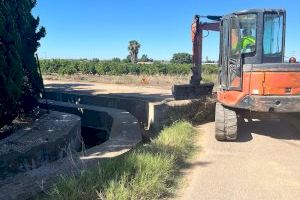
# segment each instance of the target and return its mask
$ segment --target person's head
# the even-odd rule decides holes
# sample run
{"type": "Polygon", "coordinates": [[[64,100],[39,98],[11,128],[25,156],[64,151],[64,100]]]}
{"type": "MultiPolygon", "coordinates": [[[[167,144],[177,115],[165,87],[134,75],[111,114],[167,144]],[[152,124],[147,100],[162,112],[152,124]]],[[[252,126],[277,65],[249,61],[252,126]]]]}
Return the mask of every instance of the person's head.
{"type": "Polygon", "coordinates": [[[295,57],[291,57],[289,60],[289,63],[296,63],[297,61],[295,57]]]}
{"type": "Polygon", "coordinates": [[[244,30],[243,28],[243,36],[252,36],[252,32],[251,29],[249,29],[245,28],[244,30]]]}

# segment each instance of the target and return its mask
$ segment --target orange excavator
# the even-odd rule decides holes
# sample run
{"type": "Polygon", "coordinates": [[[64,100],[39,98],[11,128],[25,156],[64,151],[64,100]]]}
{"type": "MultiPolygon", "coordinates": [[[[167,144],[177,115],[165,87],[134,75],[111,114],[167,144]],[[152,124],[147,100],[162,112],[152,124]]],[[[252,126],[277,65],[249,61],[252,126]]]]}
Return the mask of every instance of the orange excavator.
{"type": "MultiPolygon", "coordinates": [[[[271,113],[289,113],[300,112],[300,64],[296,63],[296,59],[290,59],[290,63],[284,63],[285,40],[286,12],[284,9],[253,9],[236,12],[223,16],[206,16],[204,17],[212,21],[203,23],[199,20],[201,16],[195,16],[192,28],[194,62],[192,79],[197,85],[201,80],[202,45],[203,31],[220,31],[219,77],[218,81],[219,85],[217,92],[217,100],[215,112],[215,138],[220,141],[233,141],[237,139],[238,135],[238,118],[249,114],[254,115],[267,115],[271,113]]],[[[192,80],[190,84],[194,84],[192,80]]]]}

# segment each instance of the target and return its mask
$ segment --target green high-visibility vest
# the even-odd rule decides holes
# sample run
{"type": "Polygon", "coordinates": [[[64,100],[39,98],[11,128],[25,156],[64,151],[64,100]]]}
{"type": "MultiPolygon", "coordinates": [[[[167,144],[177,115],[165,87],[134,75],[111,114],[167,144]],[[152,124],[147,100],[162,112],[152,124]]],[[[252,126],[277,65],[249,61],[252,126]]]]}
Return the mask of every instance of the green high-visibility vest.
{"type": "Polygon", "coordinates": [[[251,36],[245,36],[244,38],[243,36],[241,43],[242,49],[244,49],[244,50],[248,48],[246,47],[253,46],[254,46],[256,42],[255,38],[251,36]]]}

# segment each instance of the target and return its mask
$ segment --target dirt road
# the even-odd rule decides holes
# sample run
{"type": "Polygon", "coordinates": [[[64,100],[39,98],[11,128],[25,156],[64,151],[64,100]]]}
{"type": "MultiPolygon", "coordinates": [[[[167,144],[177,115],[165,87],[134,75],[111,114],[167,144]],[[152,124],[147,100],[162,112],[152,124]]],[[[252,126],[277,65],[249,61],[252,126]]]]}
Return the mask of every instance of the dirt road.
{"type": "Polygon", "coordinates": [[[187,170],[187,177],[184,185],[178,196],[178,199],[188,200],[197,199],[228,200],[259,199],[300,199],[300,131],[293,126],[284,122],[276,121],[256,121],[243,124],[239,132],[241,136],[238,142],[217,142],[214,138],[214,122],[200,126],[203,133],[201,140],[203,151],[191,162],[192,168],[187,170]]]}
{"type": "Polygon", "coordinates": [[[105,83],[87,82],[66,81],[50,80],[45,79],[44,82],[46,89],[50,91],[53,90],[60,90],[66,92],[76,92],[93,95],[101,94],[104,95],[108,95],[123,96],[137,98],[153,100],[157,101],[161,101],[166,99],[173,98],[171,92],[171,88],[166,89],[164,88],[149,86],[135,86],[112,84],[105,83]]]}

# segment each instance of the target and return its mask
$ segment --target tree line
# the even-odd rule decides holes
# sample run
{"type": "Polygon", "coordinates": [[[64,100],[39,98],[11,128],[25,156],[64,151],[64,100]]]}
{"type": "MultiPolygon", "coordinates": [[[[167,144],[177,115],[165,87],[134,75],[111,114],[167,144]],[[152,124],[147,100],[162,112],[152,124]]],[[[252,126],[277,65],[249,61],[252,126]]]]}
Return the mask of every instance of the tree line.
{"type": "MultiPolygon", "coordinates": [[[[41,60],[41,69],[44,74],[58,73],[62,75],[71,75],[77,73],[87,74],[110,75],[125,75],[127,74],[138,75],[142,74],[147,75],[154,75],[158,74],[167,75],[187,75],[191,73],[192,61],[192,55],[188,53],[175,53],[170,61],[170,62],[155,61],[151,59],[146,55],[142,55],[140,59],[138,57],[139,50],[141,45],[137,40],[133,40],[129,42],[128,48],[129,54],[125,59],[115,58],[108,60],[102,61],[98,59],[86,60],[88,59],[47,59],[41,60]]],[[[217,66],[213,64],[203,66],[203,72],[207,74],[212,74],[218,72],[217,66]]]]}
{"type": "MultiPolygon", "coordinates": [[[[136,75],[155,75],[159,74],[164,75],[187,75],[191,73],[192,64],[182,63],[168,63],[156,61],[150,64],[144,64],[130,63],[124,60],[115,58],[111,60],[103,61],[96,59],[91,60],[83,59],[73,60],[75,59],[46,59],[40,61],[42,72],[44,74],[58,73],[62,75],[71,75],[77,73],[87,74],[110,75],[125,75],[129,74],[136,75]]],[[[218,68],[215,64],[203,65],[203,73],[209,74],[218,73],[218,68]]]]}

